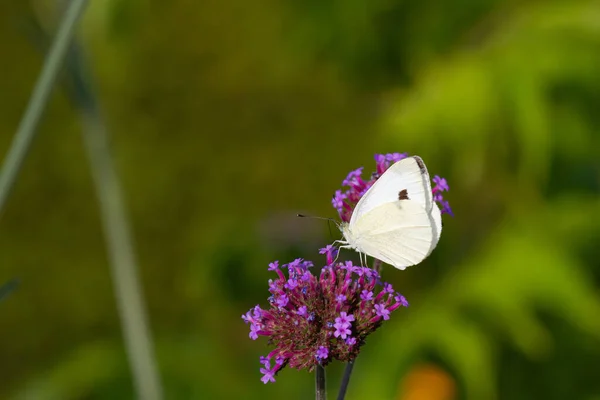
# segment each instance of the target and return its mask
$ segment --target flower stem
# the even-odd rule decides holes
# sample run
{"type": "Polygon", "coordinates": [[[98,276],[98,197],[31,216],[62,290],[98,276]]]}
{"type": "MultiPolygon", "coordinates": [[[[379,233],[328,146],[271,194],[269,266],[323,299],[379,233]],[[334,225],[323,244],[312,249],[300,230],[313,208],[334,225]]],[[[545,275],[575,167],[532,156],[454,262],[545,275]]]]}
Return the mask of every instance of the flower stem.
{"type": "Polygon", "coordinates": [[[315,384],[316,394],[315,396],[316,400],[326,400],[326,387],[325,370],[322,365],[317,365],[315,375],[315,384]]]}
{"type": "Polygon", "coordinates": [[[353,369],[354,363],[354,359],[353,361],[349,361],[346,365],[342,381],[338,395],[337,400],[344,400],[349,382],[350,378],[353,369]]]}

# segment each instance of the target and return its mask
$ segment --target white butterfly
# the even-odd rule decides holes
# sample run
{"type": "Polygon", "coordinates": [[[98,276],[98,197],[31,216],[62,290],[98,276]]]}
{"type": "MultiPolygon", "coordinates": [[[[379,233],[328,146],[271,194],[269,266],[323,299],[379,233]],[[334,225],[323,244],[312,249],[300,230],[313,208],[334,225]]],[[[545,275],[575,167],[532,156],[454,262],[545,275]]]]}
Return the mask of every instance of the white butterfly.
{"type": "Polygon", "coordinates": [[[362,197],[355,207],[349,223],[344,223],[340,225],[345,240],[340,242],[343,248],[350,248],[380,260],[402,270],[423,261],[437,245],[442,229],[440,210],[433,199],[431,184],[427,168],[420,157],[413,156],[401,160],[390,166],[362,197]]]}

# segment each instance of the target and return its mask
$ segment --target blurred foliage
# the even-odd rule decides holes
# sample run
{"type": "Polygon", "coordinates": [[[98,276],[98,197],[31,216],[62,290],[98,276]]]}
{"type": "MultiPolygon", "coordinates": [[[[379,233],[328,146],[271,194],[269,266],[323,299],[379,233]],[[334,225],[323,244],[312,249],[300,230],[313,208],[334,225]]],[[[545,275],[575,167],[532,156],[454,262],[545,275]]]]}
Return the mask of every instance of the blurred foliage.
{"type": "MultiPolygon", "coordinates": [[[[301,257],[318,261],[317,248],[340,236],[317,221],[294,219],[296,211],[333,217],[329,199],[348,171],[364,164],[370,170],[373,152],[405,151],[423,156],[431,172],[448,178],[456,218],[446,218],[440,246],[421,266],[403,272],[387,269],[383,273],[412,303],[371,338],[356,363],[348,398],[403,398],[404,378],[424,363],[448,371],[461,398],[478,399],[595,399],[600,397],[600,383],[594,376],[600,365],[600,249],[600,114],[600,4],[596,1],[405,1],[395,0],[218,2],[116,0],[91,3],[81,33],[92,63],[98,91],[112,133],[114,149],[133,222],[147,301],[167,398],[311,398],[313,377],[303,372],[284,370],[273,385],[260,383],[258,356],[267,352],[264,341],[251,342],[239,315],[267,297],[268,261],[301,257]]],[[[21,277],[21,289],[1,304],[2,399],[131,399],[132,387],[119,327],[92,185],[80,138],[78,117],[61,87],[50,104],[38,138],[0,222],[0,281],[21,277]]],[[[0,149],[7,150],[44,55],[28,27],[33,21],[49,31],[56,25],[53,2],[0,2],[0,42],[4,50],[0,86],[0,149]]],[[[330,395],[336,392],[342,365],[328,367],[330,395]]]]}

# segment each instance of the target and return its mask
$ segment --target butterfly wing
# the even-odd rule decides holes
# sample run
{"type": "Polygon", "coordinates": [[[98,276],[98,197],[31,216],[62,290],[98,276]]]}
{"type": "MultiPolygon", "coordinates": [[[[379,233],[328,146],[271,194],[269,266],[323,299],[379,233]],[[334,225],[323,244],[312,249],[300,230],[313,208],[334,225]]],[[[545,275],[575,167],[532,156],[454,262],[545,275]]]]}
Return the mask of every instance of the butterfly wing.
{"type": "Polygon", "coordinates": [[[417,156],[413,156],[400,160],[388,168],[360,199],[355,208],[351,217],[350,225],[372,210],[383,204],[395,202],[399,200],[401,191],[406,190],[406,195],[409,200],[415,201],[420,204],[428,212],[432,210],[433,202],[430,178],[426,167],[421,158],[417,156]]]}
{"type": "Polygon", "coordinates": [[[441,234],[442,228],[442,221],[441,212],[437,204],[438,203],[433,202],[432,209],[430,213],[430,220],[432,224],[433,234],[434,239],[431,246],[429,253],[430,254],[437,245],[441,234]]]}
{"type": "Polygon", "coordinates": [[[379,205],[358,218],[353,225],[348,227],[353,241],[351,245],[359,251],[389,264],[399,269],[404,269],[409,266],[418,264],[429,255],[437,243],[439,236],[432,221],[433,217],[419,202],[411,200],[399,200],[379,205]]]}

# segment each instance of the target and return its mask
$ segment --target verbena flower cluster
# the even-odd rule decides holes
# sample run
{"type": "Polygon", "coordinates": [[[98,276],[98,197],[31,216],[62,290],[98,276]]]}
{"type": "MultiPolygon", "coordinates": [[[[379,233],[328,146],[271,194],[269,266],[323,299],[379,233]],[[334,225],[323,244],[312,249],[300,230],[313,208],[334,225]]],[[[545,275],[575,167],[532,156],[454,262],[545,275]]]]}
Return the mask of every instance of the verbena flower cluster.
{"type": "MultiPolygon", "coordinates": [[[[334,195],[332,201],[333,206],[338,212],[342,221],[349,222],[354,208],[360,199],[365,193],[386,170],[394,163],[408,157],[408,153],[391,153],[387,154],[375,154],[376,171],[371,174],[370,178],[366,180],[362,178],[363,166],[349,173],[342,183],[342,187],[349,187],[345,190],[337,190],[334,195]]],[[[446,179],[435,175],[433,179],[434,187],[432,188],[433,198],[439,205],[442,213],[453,215],[450,205],[443,197],[442,192],[450,190],[446,179]]]]}
{"type": "MultiPolygon", "coordinates": [[[[241,317],[250,327],[249,337],[254,340],[265,335],[274,349],[265,356],[260,357],[262,380],[265,384],[274,381],[277,373],[286,366],[312,371],[319,364],[323,366],[334,360],[346,362],[355,359],[367,336],[378,328],[382,322],[389,319],[392,312],[402,306],[407,307],[408,303],[402,295],[396,292],[390,284],[382,282],[377,271],[369,268],[355,265],[351,262],[334,262],[338,250],[329,245],[319,251],[326,256],[326,264],[318,273],[312,274],[313,262],[298,259],[280,266],[278,261],[269,264],[269,270],[277,274],[277,278],[269,280],[269,307],[263,310],[258,304],[241,317]]],[[[393,163],[408,157],[407,153],[375,154],[376,170],[367,181],[362,178],[363,167],[349,173],[342,185],[348,189],[336,191],[332,201],[343,222],[349,222],[354,208],[362,196],[393,163]]],[[[440,205],[442,213],[453,214],[448,202],[444,200],[442,192],[450,190],[446,180],[436,175],[433,179],[433,199],[440,205]]]]}
{"type": "Polygon", "coordinates": [[[409,302],[388,283],[382,283],[377,272],[369,268],[354,265],[349,261],[343,263],[334,261],[337,250],[331,244],[319,251],[326,256],[326,264],[318,274],[311,273],[313,262],[297,259],[290,263],[280,266],[278,261],[269,264],[269,270],[277,274],[277,278],[269,281],[269,308],[263,309],[257,305],[241,317],[250,327],[249,337],[254,340],[265,335],[274,349],[265,357],[260,358],[263,383],[274,382],[276,373],[287,365],[293,368],[313,370],[317,364],[325,365],[335,359],[346,362],[356,357],[367,336],[378,328],[384,320],[389,320],[391,312],[402,306],[407,307],[409,302]]]}

